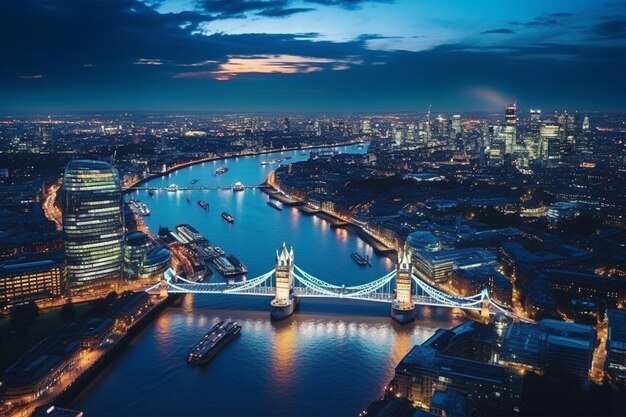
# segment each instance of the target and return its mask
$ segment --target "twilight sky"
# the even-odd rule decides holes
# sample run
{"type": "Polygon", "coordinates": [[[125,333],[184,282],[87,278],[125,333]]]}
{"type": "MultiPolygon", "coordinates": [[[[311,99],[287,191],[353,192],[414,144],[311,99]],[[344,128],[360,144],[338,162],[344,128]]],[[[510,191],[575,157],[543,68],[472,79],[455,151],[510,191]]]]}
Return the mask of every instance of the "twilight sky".
{"type": "Polygon", "coordinates": [[[522,108],[539,107],[548,110],[626,110],[626,1],[598,0],[455,0],[0,0],[0,112],[9,113],[15,111],[136,110],[281,111],[425,111],[431,103],[435,112],[500,109],[506,100],[516,99],[522,108]]]}

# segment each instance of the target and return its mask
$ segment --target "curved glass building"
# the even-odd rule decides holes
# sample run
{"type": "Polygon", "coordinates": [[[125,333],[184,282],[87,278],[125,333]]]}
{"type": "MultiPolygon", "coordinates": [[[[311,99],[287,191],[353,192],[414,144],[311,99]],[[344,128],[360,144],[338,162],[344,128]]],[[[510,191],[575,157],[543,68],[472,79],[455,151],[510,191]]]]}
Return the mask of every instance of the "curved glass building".
{"type": "Polygon", "coordinates": [[[101,284],[109,280],[121,278],[123,269],[123,250],[124,232],[122,199],[119,175],[116,169],[106,162],[90,160],[74,160],[67,165],[64,175],[62,192],[63,224],[67,278],[68,285],[72,288],[101,284]]]}

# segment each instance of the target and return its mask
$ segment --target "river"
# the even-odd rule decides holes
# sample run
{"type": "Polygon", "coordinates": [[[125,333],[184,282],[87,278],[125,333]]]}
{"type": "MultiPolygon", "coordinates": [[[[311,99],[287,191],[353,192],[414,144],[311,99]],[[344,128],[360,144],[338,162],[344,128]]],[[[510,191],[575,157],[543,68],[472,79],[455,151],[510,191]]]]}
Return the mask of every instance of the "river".
{"type": "MultiPolygon", "coordinates": [[[[303,299],[299,312],[286,322],[272,323],[269,319],[269,298],[231,295],[185,295],[176,306],[168,309],[134,340],[126,351],[77,398],[73,405],[91,416],[172,416],[226,415],[241,416],[356,416],[370,402],[380,397],[387,382],[392,378],[394,367],[412,346],[425,340],[439,327],[451,327],[463,319],[445,309],[421,308],[420,318],[410,325],[400,326],[389,319],[389,305],[336,299],[303,299]],[[241,337],[230,344],[205,368],[190,368],[185,361],[186,352],[214,323],[225,319],[237,320],[243,327],[241,337]]],[[[190,223],[209,239],[237,257],[248,266],[249,277],[255,277],[273,268],[275,252],[285,242],[294,248],[296,264],[316,277],[335,284],[357,285],[379,278],[394,267],[388,259],[378,255],[358,237],[341,229],[332,229],[327,222],[316,217],[304,215],[294,208],[274,209],[266,204],[267,196],[258,189],[247,189],[241,193],[228,190],[159,192],[152,198],[143,190],[129,195],[147,203],[152,211],[145,223],[155,232],[162,226],[172,227],[181,223],[190,223]],[[359,266],[349,256],[354,250],[371,256],[372,267],[359,266]],[[219,215],[226,210],[236,218],[234,224],[227,223],[219,215]],[[211,205],[207,213],[195,203],[201,198],[211,205]]],[[[149,181],[145,186],[164,188],[171,184],[192,185],[232,185],[236,180],[248,185],[260,184],[277,164],[262,166],[260,162],[281,159],[283,164],[307,159],[309,151],[291,151],[208,162],[188,167],[149,181]],[[215,168],[227,166],[230,171],[220,176],[214,175],[215,168]]],[[[341,152],[363,153],[366,148],[353,145],[335,148],[341,152]]],[[[216,272],[211,282],[222,279],[216,272]]]]}

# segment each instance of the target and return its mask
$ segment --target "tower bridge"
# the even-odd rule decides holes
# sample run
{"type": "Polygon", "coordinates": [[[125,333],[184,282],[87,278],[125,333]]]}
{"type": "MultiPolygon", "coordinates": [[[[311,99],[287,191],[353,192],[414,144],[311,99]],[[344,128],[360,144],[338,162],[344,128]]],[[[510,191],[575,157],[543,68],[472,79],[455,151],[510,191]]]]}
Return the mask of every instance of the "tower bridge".
{"type": "Polygon", "coordinates": [[[391,317],[402,324],[414,320],[416,306],[426,306],[456,308],[479,312],[484,319],[498,312],[513,316],[511,311],[499,305],[491,298],[487,289],[468,297],[451,295],[426,283],[412,272],[410,260],[405,253],[399,260],[396,269],[374,280],[361,285],[349,286],[333,284],[316,277],[296,265],[294,259],[294,251],[283,244],[281,250],[276,253],[275,267],[269,271],[254,278],[235,283],[198,283],[179,276],[171,268],[165,272],[161,282],[147,289],[146,292],[211,294],[258,296],[274,297],[270,304],[272,311],[271,315],[273,319],[278,320],[291,316],[301,299],[314,297],[323,298],[333,298],[361,300],[391,304],[391,317]]]}

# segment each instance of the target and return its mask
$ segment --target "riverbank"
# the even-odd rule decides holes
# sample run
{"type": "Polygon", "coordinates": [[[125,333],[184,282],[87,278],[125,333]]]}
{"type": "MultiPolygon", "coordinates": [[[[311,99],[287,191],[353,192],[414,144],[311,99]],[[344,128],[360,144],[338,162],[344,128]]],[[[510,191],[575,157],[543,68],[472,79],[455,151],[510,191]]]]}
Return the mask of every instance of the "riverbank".
{"type": "Polygon", "coordinates": [[[398,252],[397,249],[387,246],[375,236],[373,236],[360,226],[348,220],[342,219],[334,214],[321,209],[312,208],[306,205],[305,201],[290,197],[285,196],[282,192],[268,183],[267,186],[262,187],[261,190],[272,198],[277,200],[288,206],[295,207],[305,215],[314,215],[330,223],[331,227],[344,229],[355,234],[373,248],[377,252],[395,262],[397,261],[398,252]]]}
{"type": "Polygon", "coordinates": [[[171,295],[166,298],[153,300],[153,304],[124,331],[112,333],[104,344],[94,349],[84,349],[76,363],[72,368],[61,375],[56,383],[52,385],[49,389],[35,400],[24,405],[7,411],[7,416],[15,417],[30,416],[39,407],[48,407],[52,405],[65,407],[84,389],[110,364],[112,359],[123,352],[125,347],[155,318],[175,301],[178,295],[171,295]]]}
{"type": "Polygon", "coordinates": [[[200,159],[182,163],[165,169],[164,171],[150,175],[142,179],[136,181],[125,187],[123,187],[122,192],[132,191],[134,188],[143,183],[159,177],[193,165],[219,160],[236,158],[240,157],[255,156],[279,152],[285,152],[303,150],[322,149],[340,146],[345,146],[354,145],[359,143],[363,143],[364,140],[356,139],[355,140],[323,145],[318,145],[304,146],[265,150],[261,151],[245,152],[238,154],[215,156],[200,159]]]}

